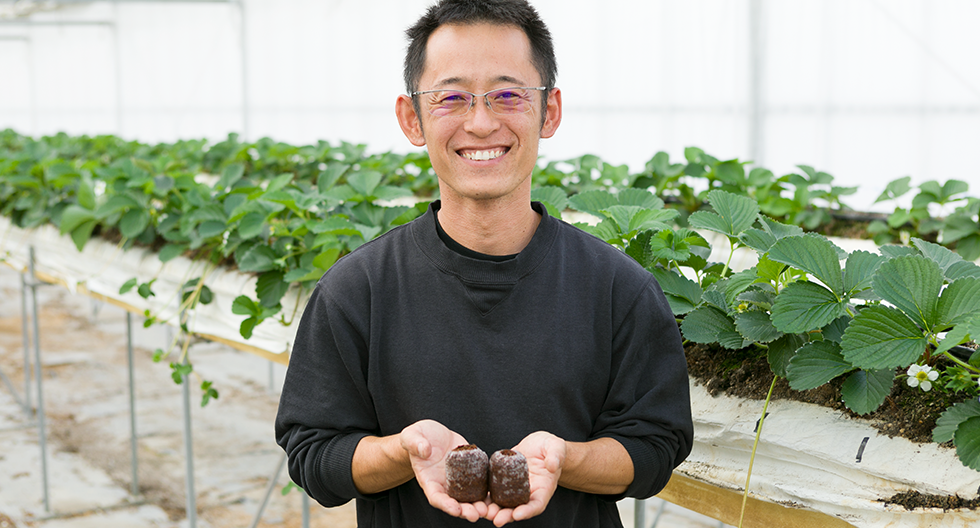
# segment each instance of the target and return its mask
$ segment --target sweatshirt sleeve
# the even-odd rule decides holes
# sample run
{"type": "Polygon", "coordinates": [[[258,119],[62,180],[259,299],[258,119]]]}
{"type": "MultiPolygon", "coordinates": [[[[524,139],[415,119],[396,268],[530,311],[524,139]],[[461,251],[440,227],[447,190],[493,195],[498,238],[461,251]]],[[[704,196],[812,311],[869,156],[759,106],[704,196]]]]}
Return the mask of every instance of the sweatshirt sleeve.
{"type": "Polygon", "coordinates": [[[693,440],[693,427],[686,361],[678,325],[662,291],[651,275],[615,333],[613,347],[613,368],[608,397],[595,426],[594,437],[610,437],[619,441],[630,455],[634,468],[634,480],[623,495],[643,499],[657,494],[667,483],[674,468],[690,454],[693,440]]]}
{"type": "Polygon", "coordinates": [[[350,317],[324,293],[322,280],[314,290],[299,324],[284,383],[275,424],[276,442],[287,452],[289,476],[320,504],[329,507],[342,505],[353,498],[369,498],[358,493],[354,485],[351,467],[354,452],[359,441],[366,436],[378,434],[378,425],[366,384],[366,359],[364,323],[350,317]]]}

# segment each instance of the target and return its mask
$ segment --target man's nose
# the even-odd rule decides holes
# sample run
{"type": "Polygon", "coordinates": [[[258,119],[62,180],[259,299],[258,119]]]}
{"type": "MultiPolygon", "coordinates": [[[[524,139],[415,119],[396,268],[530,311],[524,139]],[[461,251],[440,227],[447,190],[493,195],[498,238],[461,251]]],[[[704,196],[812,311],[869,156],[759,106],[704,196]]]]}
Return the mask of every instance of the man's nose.
{"type": "Polygon", "coordinates": [[[468,114],[465,126],[467,131],[479,135],[487,135],[496,130],[499,126],[498,116],[490,109],[489,102],[486,96],[475,98],[473,106],[468,114]]]}

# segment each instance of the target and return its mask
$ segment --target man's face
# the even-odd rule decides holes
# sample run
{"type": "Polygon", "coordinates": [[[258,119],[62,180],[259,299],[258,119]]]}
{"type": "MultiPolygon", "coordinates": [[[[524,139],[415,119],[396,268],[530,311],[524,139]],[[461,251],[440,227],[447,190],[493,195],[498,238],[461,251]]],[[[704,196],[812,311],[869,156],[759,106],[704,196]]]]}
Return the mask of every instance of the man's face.
{"type": "MultiPolygon", "coordinates": [[[[530,177],[537,159],[539,139],[553,136],[561,119],[561,95],[559,90],[553,89],[542,121],[541,91],[533,92],[532,110],[522,114],[496,114],[487,107],[483,97],[479,97],[466,115],[436,117],[428,113],[427,95],[419,95],[420,114],[414,114],[411,98],[400,96],[396,109],[401,126],[407,137],[417,146],[427,145],[433,167],[440,180],[441,197],[445,201],[487,200],[509,198],[526,200],[530,189],[530,177]]],[[[542,80],[531,62],[530,44],[522,30],[513,26],[475,24],[471,25],[442,25],[428,39],[425,68],[420,79],[418,90],[455,89],[481,94],[491,90],[516,86],[539,87],[542,80]]]]}

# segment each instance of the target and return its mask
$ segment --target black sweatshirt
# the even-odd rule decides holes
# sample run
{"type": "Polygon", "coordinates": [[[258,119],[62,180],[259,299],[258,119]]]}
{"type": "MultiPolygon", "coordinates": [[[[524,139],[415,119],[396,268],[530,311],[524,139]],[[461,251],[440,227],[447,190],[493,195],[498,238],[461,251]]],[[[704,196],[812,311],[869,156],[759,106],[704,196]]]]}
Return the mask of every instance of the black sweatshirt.
{"type": "MultiPolygon", "coordinates": [[[[466,257],[448,248],[436,232],[435,201],[426,214],[365,244],[333,265],[315,287],[299,326],[282,393],[275,429],[278,442],[289,455],[289,476],[323,506],[337,506],[356,498],[359,527],[471,526],[430,506],[415,479],[386,492],[368,496],[356,492],[350,466],[356,445],[362,437],[392,435],[421,419],[435,419],[489,453],[514,446],[533,431],[545,430],[567,440],[580,442],[608,436],[625,446],[634,464],[634,480],[623,496],[650,498],[665,486],[672,471],[690,452],[693,434],[685,360],[676,321],[654,277],[616,247],[548,215],[540,204],[532,204],[543,217],[529,245],[514,258],[499,263],[466,257]]],[[[514,526],[583,527],[622,527],[615,503],[621,496],[596,496],[559,487],[543,514],[514,526]]]]}

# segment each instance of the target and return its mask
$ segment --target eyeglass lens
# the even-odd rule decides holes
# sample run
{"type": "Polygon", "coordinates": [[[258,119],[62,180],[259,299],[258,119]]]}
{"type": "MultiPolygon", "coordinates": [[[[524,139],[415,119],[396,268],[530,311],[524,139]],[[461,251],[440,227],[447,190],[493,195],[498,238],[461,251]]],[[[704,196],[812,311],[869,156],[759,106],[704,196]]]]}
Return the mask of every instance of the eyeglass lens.
{"type": "MultiPolygon", "coordinates": [[[[491,110],[498,114],[516,114],[529,112],[532,106],[532,90],[516,88],[506,88],[489,92],[484,96],[491,110]]],[[[430,113],[437,116],[455,116],[467,114],[474,102],[475,95],[467,92],[447,90],[427,94],[430,98],[428,102],[430,113]]]]}

